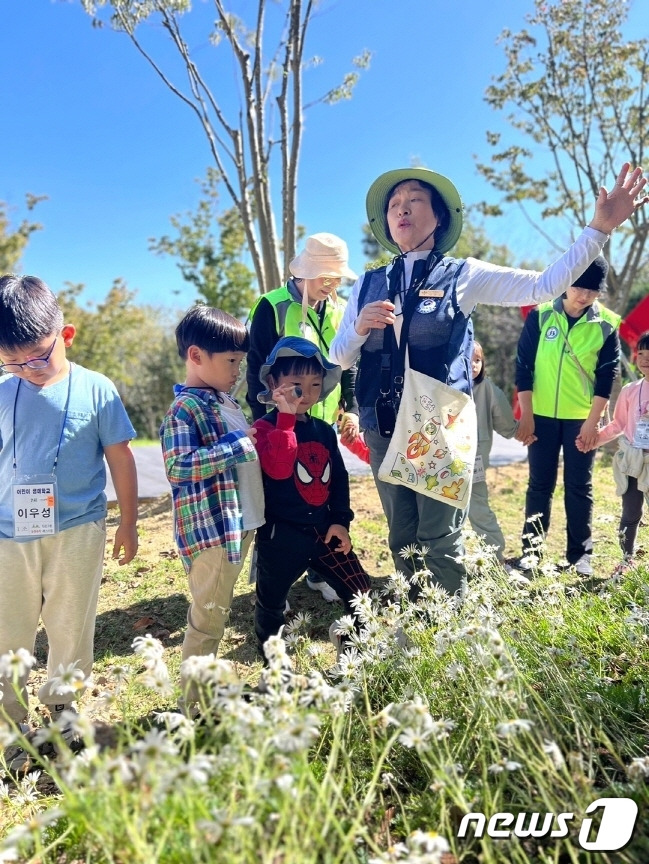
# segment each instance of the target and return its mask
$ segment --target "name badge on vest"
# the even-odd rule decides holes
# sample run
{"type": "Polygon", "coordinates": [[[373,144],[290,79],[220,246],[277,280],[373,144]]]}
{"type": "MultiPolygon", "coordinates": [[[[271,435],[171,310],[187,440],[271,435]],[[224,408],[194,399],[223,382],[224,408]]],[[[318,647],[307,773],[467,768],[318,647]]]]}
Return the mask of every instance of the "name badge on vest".
{"type": "Polygon", "coordinates": [[[444,296],[444,291],[440,289],[428,289],[424,288],[420,289],[418,293],[420,297],[425,298],[440,298],[444,296]]]}
{"type": "Polygon", "coordinates": [[[13,516],[14,538],[34,538],[53,535],[58,533],[58,505],[57,482],[54,475],[32,475],[18,478],[12,482],[13,516]]]}

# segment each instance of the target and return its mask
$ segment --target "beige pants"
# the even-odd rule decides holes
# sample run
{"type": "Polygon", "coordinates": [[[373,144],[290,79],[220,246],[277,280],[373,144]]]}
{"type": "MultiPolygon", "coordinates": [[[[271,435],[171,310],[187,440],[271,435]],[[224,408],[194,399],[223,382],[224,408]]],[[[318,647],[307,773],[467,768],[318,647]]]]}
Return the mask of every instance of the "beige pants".
{"type": "MultiPolygon", "coordinates": [[[[33,653],[40,618],[46,631],[49,645],[46,680],[39,690],[38,698],[43,704],[50,705],[71,701],[71,697],[50,693],[51,684],[61,664],[64,668],[75,661],[86,676],[90,675],[93,663],[94,633],[99,588],[101,580],[106,533],[104,519],[74,527],[53,535],[22,543],[6,539],[0,540],[0,655],[23,648],[33,653]]],[[[26,716],[27,692],[25,674],[17,682],[24,705],[17,696],[11,680],[1,679],[0,718],[3,712],[12,720],[20,723],[26,716]]]]}
{"type": "MultiPolygon", "coordinates": [[[[182,649],[182,660],[194,656],[216,655],[230,612],[235,584],[242,569],[255,531],[246,531],[242,535],[241,563],[236,565],[229,562],[224,546],[212,547],[200,553],[193,561],[188,576],[190,594],[192,599],[187,614],[187,626],[182,649]]],[[[181,685],[186,701],[195,701],[197,697],[195,687],[186,693],[188,684],[181,676],[181,685]]]]}

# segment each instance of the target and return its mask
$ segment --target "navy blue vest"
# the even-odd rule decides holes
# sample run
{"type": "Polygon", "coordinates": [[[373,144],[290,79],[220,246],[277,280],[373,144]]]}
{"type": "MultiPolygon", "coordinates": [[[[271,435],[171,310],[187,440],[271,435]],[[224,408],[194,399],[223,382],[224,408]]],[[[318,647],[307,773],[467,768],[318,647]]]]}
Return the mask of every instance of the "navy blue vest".
{"type": "MultiPolygon", "coordinates": [[[[416,303],[408,331],[408,354],[410,367],[470,395],[472,382],[473,326],[470,318],[459,309],[456,296],[456,283],[465,261],[444,256],[435,265],[418,291],[420,298],[416,303]],[[442,292],[441,296],[430,297],[431,291],[442,292]]],[[[361,428],[377,429],[374,407],[379,394],[384,336],[384,330],[372,329],[361,351],[356,387],[356,395],[360,409],[361,428]]],[[[359,294],[358,311],[371,302],[388,299],[388,285],[385,267],[367,273],[359,294]]],[[[396,367],[396,358],[392,361],[396,367]]]]}

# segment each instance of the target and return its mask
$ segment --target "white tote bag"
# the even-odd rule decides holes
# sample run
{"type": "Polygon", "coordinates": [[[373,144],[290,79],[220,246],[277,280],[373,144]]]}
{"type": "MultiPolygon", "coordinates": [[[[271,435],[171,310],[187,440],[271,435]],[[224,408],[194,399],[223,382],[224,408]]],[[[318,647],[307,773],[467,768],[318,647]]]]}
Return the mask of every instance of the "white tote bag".
{"type": "Polygon", "coordinates": [[[406,486],[414,491],[461,509],[468,505],[477,446],[477,424],[475,406],[472,398],[424,374],[409,368],[405,370],[403,391],[397,415],[395,427],[386,455],[380,467],[378,477],[384,482],[406,486]]]}

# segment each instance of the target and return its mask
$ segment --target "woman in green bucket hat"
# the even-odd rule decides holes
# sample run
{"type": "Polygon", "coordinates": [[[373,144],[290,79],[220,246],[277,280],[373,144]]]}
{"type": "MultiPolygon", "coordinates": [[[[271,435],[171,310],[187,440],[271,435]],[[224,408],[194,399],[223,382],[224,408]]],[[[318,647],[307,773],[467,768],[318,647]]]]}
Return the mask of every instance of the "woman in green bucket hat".
{"type": "Polygon", "coordinates": [[[345,369],[360,358],[356,390],[361,424],[370,452],[370,462],[389,529],[389,544],[396,569],[413,575],[417,555],[400,555],[401,549],[418,547],[434,580],[453,595],[462,588],[466,577],[462,529],[467,510],[378,477],[390,443],[405,369],[409,368],[470,396],[473,335],[471,315],[478,303],[511,306],[534,305],[562,294],[600,253],[612,232],[649,199],[640,196],[646,183],[642,170],[625,163],[611,192],[602,187],[596,200],[594,217],[572,246],[542,273],[498,266],[470,258],[460,260],[447,255],[462,233],[462,202],[454,184],[442,175],[425,168],[404,168],[385,172],[371,184],[365,203],[371,231],[382,246],[396,255],[389,266],[366,272],[353,286],[343,319],[330,348],[330,359],[345,369]]]}

